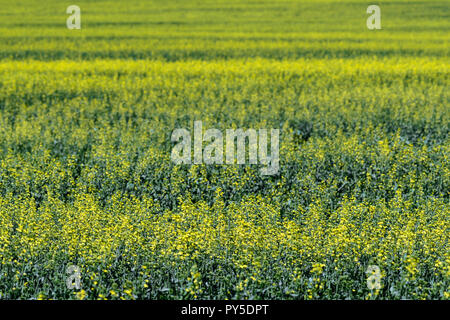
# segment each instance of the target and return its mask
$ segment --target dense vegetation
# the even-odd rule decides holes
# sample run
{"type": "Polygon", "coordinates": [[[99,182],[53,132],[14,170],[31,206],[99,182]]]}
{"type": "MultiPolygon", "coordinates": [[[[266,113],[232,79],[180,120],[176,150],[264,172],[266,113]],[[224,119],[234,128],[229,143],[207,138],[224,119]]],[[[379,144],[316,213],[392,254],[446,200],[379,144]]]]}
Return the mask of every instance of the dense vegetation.
{"type": "Polygon", "coordinates": [[[382,30],[366,30],[367,3],[346,1],[110,1],[76,1],[82,11],[82,30],[66,29],[66,5],[58,1],[12,1],[0,0],[0,298],[159,299],[189,298],[210,299],[450,299],[449,211],[450,169],[448,63],[449,20],[448,1],[378,1],[382,11],[382,30]],[[175,165],[170,161],[172,130],[182,127],[191,129],[194,120],[201,120],[206,128],[280,128],[280,174],[261,177],[258,165],[175,165]],[[69,264],[81,268],[81,290],[69,290],[65,283],[69,264]],[[368,265],[378,265],[381,271],[381,290],[370,290],[366,284],[368,265]]]}

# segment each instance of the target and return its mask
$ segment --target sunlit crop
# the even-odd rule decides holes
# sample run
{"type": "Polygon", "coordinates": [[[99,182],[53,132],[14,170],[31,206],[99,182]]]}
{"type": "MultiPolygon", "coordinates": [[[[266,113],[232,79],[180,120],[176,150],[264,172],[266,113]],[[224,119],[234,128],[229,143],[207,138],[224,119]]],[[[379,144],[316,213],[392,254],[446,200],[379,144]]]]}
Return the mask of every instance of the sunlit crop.
{"type": "Polygon", "coordinates": [[[449,203],[450,179],[448,20],[445,1],[397,2],[378,1],[383,10],[383,30],[365,30],[365,4],[341,1],[137,1],[77,1],[83,12],[82,30],[65,29],[65,5],[55,0],[43,2],[27,0],[28,9],[10,1],[0,1],[0,299],[438,299],[450,299],[449,203]],[[175,165],[170,159],[172,130],[191,127],[197,119],[214,128],[280,128],[280,168],[277,176],[261,176],[258,165],[175,165]],[[68,289],[66,267],[72,265],[80,267],[81,289],[68,289]],[[380,289],[368,289],[366,269],[373,264],[381,270],[380,289]]]}

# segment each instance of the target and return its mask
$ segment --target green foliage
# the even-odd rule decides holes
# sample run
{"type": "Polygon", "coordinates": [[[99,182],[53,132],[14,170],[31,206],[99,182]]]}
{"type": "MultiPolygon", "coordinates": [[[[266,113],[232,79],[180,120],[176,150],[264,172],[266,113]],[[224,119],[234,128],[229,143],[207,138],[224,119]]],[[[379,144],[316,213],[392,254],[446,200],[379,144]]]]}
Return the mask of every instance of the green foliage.
{"type": "Polygon", "coordinates": [[[29,0],[18,3],[0,1],[0,262],[0,298],[27,299],[448,299],[450,294],[449,213],[450,167],[449,163],[448,18],[446,1],[380,1],[383,30],[369,31],[365,25],[365,3],[341,1],[94,1],[77,1],[82,11],[82,30],[66,30],[64,5],[54,0],[45,3],[29,0]],[[258,165],[174,165],[170,159],[172,130],[183,127],[191,130],[194,120],[202,120],[204,128],[280,128],[280,174],[261,177],[258,165]],[[67,265],[81,267],[81,290],[70,290],[65,286],[67,265]],[[367,289],[367,266],[378,265],[381,271],[381,290],[367,289]]]}

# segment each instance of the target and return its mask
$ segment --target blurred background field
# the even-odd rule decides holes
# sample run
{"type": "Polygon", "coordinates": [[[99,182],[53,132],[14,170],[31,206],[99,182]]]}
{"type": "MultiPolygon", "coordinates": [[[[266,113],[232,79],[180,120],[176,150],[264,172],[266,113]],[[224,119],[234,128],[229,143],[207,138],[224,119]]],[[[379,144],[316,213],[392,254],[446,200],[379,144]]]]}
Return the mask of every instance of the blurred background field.
{"type": "Polygon", "coordinates": [[[1,58],[50,60],[67,58],[72,59],[118,58],[125,59],[158,59],[166,61],[193,59],[205,60],[260,57],[284,60],[306,57],[325,58],[341,57],[346,58],[358,57],[413,56],[445,57],[448,53],[449,11],[447,1],[377,1],[382,7],[382,32],[369,32],[366,26],[366,8],[373,3],[361,1],[244,1],[240,0],[222,1],[76,1],[82,10],[82,29],[79,33],[65,28],[66,9],[72,2],[26,0],[13,2],[2,0],[0,10],[1,58]]]}
{"type": "Polygon", "coordinates": [[[371,3],[360,1],[76,1],[0,1],[0,299],[188,299],[448,299],[450,295],[449,211],[450,169],[448,69],[449,1],[380,1],[382,30],[368,31],[366,9],[371,3]],[[261,177],[258,165],[209,165],[175,166],[170,160],[172,131],[178,127],[191,128],[194,120],[202,120],[205,128],[280,128],[280,174],[261,177]],[[67,30],[65,9],[73,3],[81,7],[81,30],[67,30]],[[69,290],[65,284],[69,264],[81,267],[81,290],[69,290]],[[381,267],[381,288],[369,290],[366,271],[370,264],[381,267]]]}

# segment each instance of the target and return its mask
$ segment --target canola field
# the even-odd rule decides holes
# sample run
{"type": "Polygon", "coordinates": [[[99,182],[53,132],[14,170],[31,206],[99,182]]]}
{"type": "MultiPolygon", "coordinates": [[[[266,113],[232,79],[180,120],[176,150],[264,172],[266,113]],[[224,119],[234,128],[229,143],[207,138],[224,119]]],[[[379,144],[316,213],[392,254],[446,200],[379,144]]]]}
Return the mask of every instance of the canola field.
{"type": "Polygon", "coordinates": [[[14,1],[0,0],[0,299],[450,299],[450,167],[449,48],[450,14],[448,1],[380,1],[382,30],[367,30],[367,1],[270,1],[266,0],[146,1],[14,1]],[[280,128],[280,170],[275,176],[261,176],[258,165],[175,165],[171,160],[171,133],[176,128],[190,128],[199,119],[205,128],[280,128]],[[66,7],[72,3],[81,7],[81,30],[66,29],[66,7]],[[80,288],[67,287],[67,267],[79,267],[80,288]],[[376,275],[378,286],[368,284],[376,275]]]}

